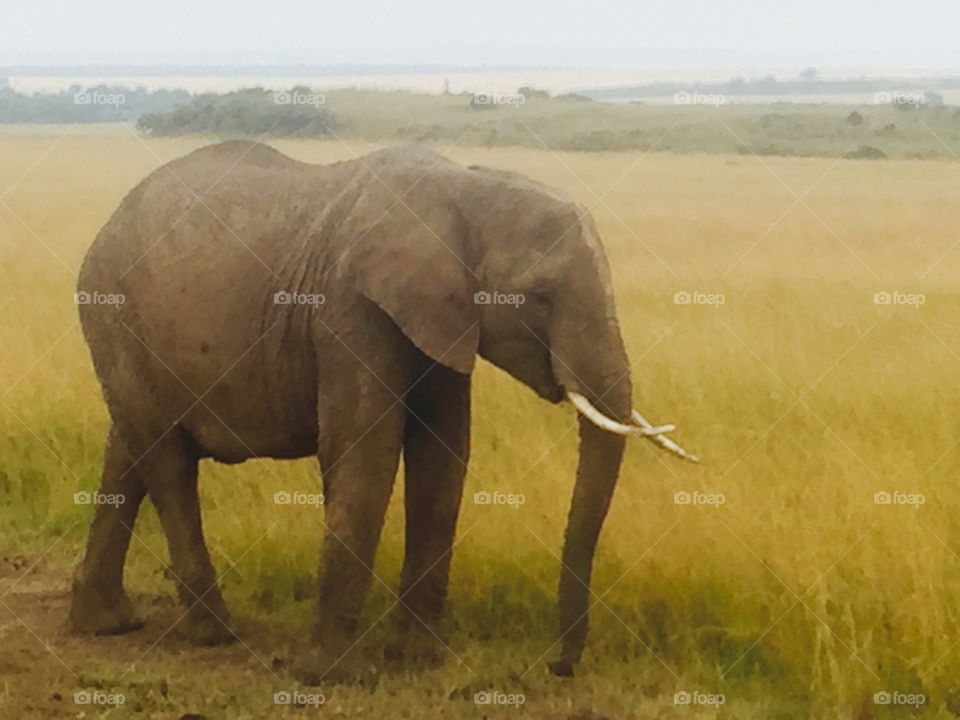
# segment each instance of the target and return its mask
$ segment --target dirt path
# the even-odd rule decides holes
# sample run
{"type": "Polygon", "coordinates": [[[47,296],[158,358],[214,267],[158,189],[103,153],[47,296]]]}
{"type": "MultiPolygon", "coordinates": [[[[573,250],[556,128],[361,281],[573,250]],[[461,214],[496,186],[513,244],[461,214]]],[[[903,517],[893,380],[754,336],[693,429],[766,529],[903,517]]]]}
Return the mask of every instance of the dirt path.
{"type": "Polygon", "coordinates": [[[133,599],[149,621],[141,631],[118,637],[85,637],[72,634],[67,627],[70,568],[67,559],[0,557],[0,717],[124,717],[133,714],[140,718],[264,717],[267,711],[284,712],[283,706],[273,707],[273,693],[290,684],[283,672],[289,639],[273,638],[266,628],[239,624],[236,630],[241,641],[219,648],[195,648],[178,634],[177,624],[182,612],[171,597],[139,595],[133,599]],[[234,712],[246,707],[265,709],[257,712],[234,712]]]}

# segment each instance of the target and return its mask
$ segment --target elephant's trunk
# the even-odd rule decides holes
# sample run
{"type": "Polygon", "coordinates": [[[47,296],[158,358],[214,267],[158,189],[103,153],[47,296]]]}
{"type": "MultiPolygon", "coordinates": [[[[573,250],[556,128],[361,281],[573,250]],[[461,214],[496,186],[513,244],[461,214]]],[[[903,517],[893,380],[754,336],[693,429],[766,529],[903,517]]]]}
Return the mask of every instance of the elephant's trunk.
{"type": "MultiPolygon", "coordinates": [[[[549,665],[556,675],[571,675],[583,651],[588,627],[588,614],[591,603],[590,583],[594,556],[600,532],[609,508],[620,469],[626,439],[625,435],[597,425],[589,415],[581,412],[579,419],[580,450],[578,467],[564,543],[559,590],[560,629],[562,641],[561,657],[549,665]]],[[[632,388],[629,365],[616,322],[605,323],[596,322],[580,333],[558,333],[553,340],[558,353],[554,366],[556,374],[567,392],[583,395],[592,405],[617,424],[631,424],[632,388]]]]}
{"type": "Polygon", "coordinates": [[[609,507],[619,472],[625,443],[624,437],[600,429],[587,419],[580,416],[580,453],[576,480],[564,543],[559,591],[559,603],[562,650],[560,658],[549,665],[556,675],[569,676],[582,655],[588,628],[588,615],[591,602],[590,588],[593,559],[600,531],[609,507]]]}

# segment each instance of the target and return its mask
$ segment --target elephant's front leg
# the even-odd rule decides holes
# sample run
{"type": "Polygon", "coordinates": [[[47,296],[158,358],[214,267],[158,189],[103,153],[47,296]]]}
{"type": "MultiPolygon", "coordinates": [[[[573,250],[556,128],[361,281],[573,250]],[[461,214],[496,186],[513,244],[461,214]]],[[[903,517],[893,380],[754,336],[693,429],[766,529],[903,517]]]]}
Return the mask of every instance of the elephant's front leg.
{"type": "Polygon", "coordinates": [[[360,655],[358,625],[366,596],[372,581],[375,555],[399,462],[404,422],[403,406],[393,394],[374,391],[339,411],[335,422],[321,442],[321,459],[325,497],[325,534],[319,571],[319,594],[310,650],[299,655],[293,669],[295,675],[307,685],[357,679],[360,655]]]}
{"type": "Polygon", "coordinates": [[[388,653],[396,659],[434,662],[440,660],[445,652],[440,624],[445,603],[454,538],[469,454],[470,432],[470,377],[436,365],[413,391],[409,400],[404,444],[406,533],[405,556],[400,588],[401,608],[398,620],[398,635],[388,648],[388,653]]]}

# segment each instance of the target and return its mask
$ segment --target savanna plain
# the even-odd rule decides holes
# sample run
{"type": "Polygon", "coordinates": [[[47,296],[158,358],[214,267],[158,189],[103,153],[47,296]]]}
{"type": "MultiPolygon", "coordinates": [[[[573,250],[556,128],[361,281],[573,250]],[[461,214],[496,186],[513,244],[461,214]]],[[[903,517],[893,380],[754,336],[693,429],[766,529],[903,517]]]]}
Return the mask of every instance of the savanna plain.
{"type": "MultiPolygon", "coordinates": [[[[74,497],[98,486],[107,416],[78,323],[73,289],[84,250],[126,192],[150,170],[210,140],[142,138],[126,126],[8,127],[0,133],[0,711],[2,717],[521,717],[589,720],[632,718],[793,718],[954,717],[960,710],[960,231],[956,219],[960,163],[625,152],[563,153],[525,148],[436,147],[455,160],[517,170],[558,188],[592,208],[610,258],[623,334],[632,360],[636,405],[655,423],[677,423],[676,439],[703,458],[702,465],[681,464],[640,440],[632,440],[597,555],[589,647],[575,679],[554,679],[545,669],[554,652],[559,554],[576,464],[576,420],[570,406],[551,406],[483,362],[474,376],[473,452],[453,563],[444,664],[416,673],[378,663],[403,556],[402,482],[398,481],[375,568],[376,578],[361,626],[376,680],[365,685],[323,687],[320,707],[275,704],[275,693],[298,690],[286,668],[311,609],[323,507],[275,504],[275,492],[320,492],[316,462],[254,461],[233,468],[206,462],[200,470],[205,529],[240,641],[228,647],[195,649],[181,636],[164,538],[151,506],[140,513],[126,583],[149,623],[134,635],[90,639],[71,635],[66,626],[70,574],[84,543],[92,508],[74,497]],[[75,692],[123,693],[120,707],[75,704],[75,692]],[[477,503],[475,492],[517,495],[512,506],[477,503]],[[498,693],[523,704],[476,704],[482,692],[498,693]]],[[[299,159],[325,163],[365,153],[375,144],[334,140],[273,140],[273,146],[299,159]]]]}

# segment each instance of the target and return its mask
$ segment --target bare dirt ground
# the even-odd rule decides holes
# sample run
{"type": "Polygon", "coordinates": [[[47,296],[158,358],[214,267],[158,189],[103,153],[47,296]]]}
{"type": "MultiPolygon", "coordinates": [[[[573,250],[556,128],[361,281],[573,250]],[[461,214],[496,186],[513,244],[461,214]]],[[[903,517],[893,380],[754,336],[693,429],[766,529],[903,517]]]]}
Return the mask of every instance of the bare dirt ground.
{"type": "MultiPolygon", "coordinates": [[[[286,648],[264,628],[241,624],[237,631],[241,641],[225,647],[196,648],[177,633],[177,622],[182,612],[171,596],[134,596],[139,609],[149,620],[141,631],[118,637],[85,637],[72,634],[68,628],[70,560],[8,556],[0,559],[0,717],[138,717],[161,718],[244,717],[236,711],[247,704],[245,695],[263,695],[254,705],[262,706],[274,704],[269,681],[284,668],[286,648]]],[[[247,717],[262,717],[265,713],[255,712],[247,717]]]]}
{"type": "MultiPolygon", "coordinates": [[[[518,682],[517,661],[493,647],[483,651],[487,665],[500,661],[500,669],[478,676],[465,665],[480,667],[481,658],[469,653],[461,663],[452,657],[441,668],[418,672],[388,670],[362,686],[299,688],[286,671],[297,634],[248,617],[234,620],[237,643],[207,648],[193,646],[177,630],[182,611],[171,594],[131,594],[147,624],[140,631],[115,637],[89,637],[72,634],[67,624],[71,570],[75,558],[66,555],[21,556],[0,552],[0,718],[173,718],[177,720],[212,720],[216,718],[355,717],[444,718],[531,717],[570,720],[611,720],[618,718],[679,717],[664,687],[643,687],[642,678],[611,678],[600,668],[572,681],[561,681],[542,671],[518,682]],[[497,704],[477,704],[476,693],[495,687],[505,688],[497,704]],[[609,683],[618,683],[627,692],[609,707],[597,696],[609,693],[609,683]],[[518,705],[509,701],[514,692],[524,696],[518,705]]],[[[715,717],[682,707],[684,718],[715,717]]]]}

